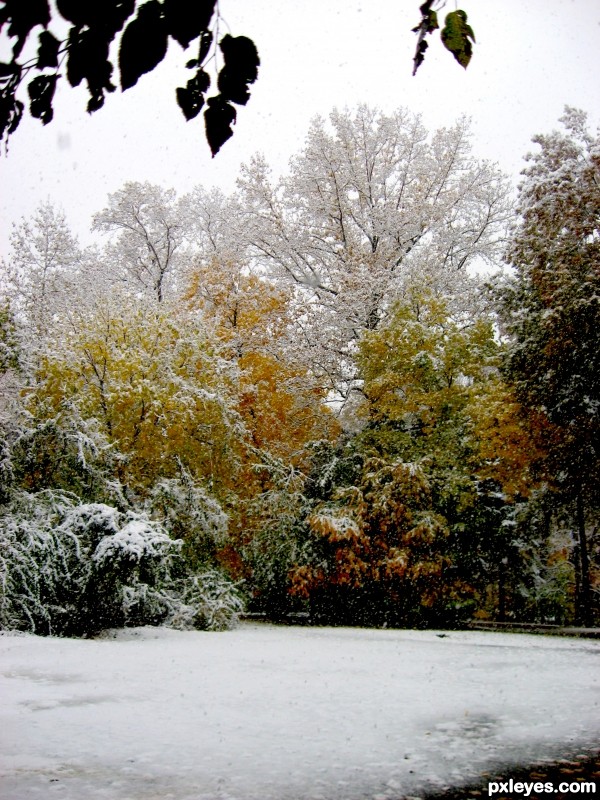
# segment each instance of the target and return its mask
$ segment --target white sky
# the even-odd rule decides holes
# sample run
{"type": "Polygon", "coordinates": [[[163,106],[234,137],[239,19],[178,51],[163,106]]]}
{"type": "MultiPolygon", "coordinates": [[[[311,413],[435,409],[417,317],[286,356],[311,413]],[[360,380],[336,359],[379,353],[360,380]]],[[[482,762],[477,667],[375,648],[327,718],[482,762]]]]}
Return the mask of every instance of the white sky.
{"type": "Polygon", "coordinates": [[[74,640],[5,634],[0,637],[0,789],[3,800],[333,800],[389,800],[418,795],[428,786],[458,785],[501,768],[508,779],[514,766],[596,750],[600,732],[598,660],[600,641],[497,633],[418,631],[281,627],[244,624],[226,633],[181,632],[157,628],[130,629],[116,633],[116,640],[74,640]]]}
{"type": "MultiPolygon", "coordinates": [[[[472,117],[475,153],[495,161],[516,180],[533,134],[554,129],[566,103],[587,110],[593,130],[600,120],[600,2],[590,0],[461,0],[478,39],[473,60],[465,72],[436,39],[416,77],[411,77],[415,35],[410,30],[418,21],[420,0],[325,0],[220,0],[221,12],[233,35],[250,35],[258,46],[262,64],[248,107],[240,109],[234,136],[213,161],[205,141],[202,117],[187,124],[175,102],[174,89],[190,77],[183,64],[194,55],[173,44],[165,62],[128,92],[109,95],[105,107],[90,117],[85,112],[86,92],[66,88],[57,96],[54,121],[45,128],[36,120],[24,119],[11,142],[8,156],[0,156],[0,255],[6,255],[11,224],[32,214],[40,202],[50,199],[63,208],[74,231],[85,240],[92,213],[104,207],[108,193],[119,189],[126,180],[151,181],[184,192],[198,184],[233,190],[239,166],[259,149],[278,172],[284,170],[290,156],[300,149],[311,118],[318,113],[327,115],[331,109],[366,102],[388,112],[402,105],[422,113],[429,128],[450,124],[463,113],[472,117]]],[[[454,0],[449,0],[446,11],[456,7],[454,0]]]]}

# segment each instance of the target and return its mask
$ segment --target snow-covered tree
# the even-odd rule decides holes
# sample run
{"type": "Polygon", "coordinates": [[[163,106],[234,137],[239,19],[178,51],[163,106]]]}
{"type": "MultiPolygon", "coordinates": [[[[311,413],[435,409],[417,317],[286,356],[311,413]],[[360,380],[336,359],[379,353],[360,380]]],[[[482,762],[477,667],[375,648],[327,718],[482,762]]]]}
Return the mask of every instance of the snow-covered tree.
{"type": "Polygon", "coordinates": [[[213,188],[210,192],[200,185],[195,187],[192,192],[182,197],[179,206],[180,219],[185,228],[187,236],[193,247],[195,266],[202,268],[217,260],[221,264],[231,263],[241,267],[247,267],[243,245],[244,239],[243,232],[244,218],[238,197],[225,195],[220,189],[213,188]]]}
{"type": "Polygon", "coordinates": [[[291,161],[290,174],[274,185],[265,161],[259,156],[243,169],[239,184],[245,234],[253,259],[271,274],[294,285],[301,293],[304,314],[298,340],[301,345],[303,333],[315,364],[339,391],[353,385],[355,344],[364,330],[375,330],[406,285],[417,281],[453,297],[457,306],[473,300],[473,283],[465,280],[468,267],[493,260],[504,237],[510,207],[508,185],[493,163],[479,161],[471,154],[468,125],[465,119],[429,135],[418,117],[403,108],[389,116],[362,105],[355,111],[333,111],[329,125],[319,117],[313,122],[303,150],[291,161]]]}
{"type": "Polygon", "coordinates": [[[19,390],[19,381],[17,377],[20,364],[20,344],[18,340],[14,319],[8,303],[4,308],[0,307],[0,504],[7,500],[10,487],[14,478],[11,449],[11,445],[17,435],[17,426],[14,412],[19,390]]]}
{"type": "Polygon", "coordinates": [[[108,207],[94,215],[92,229],[112,236],[112,240],[106,248],[104,258],[115,280],[125,280],[134,292],[148,293],[160,303],[176,284],[181,263],[180,257],[185,237],[185,227],[182,220],[182,212],[174,190],[166,189],[148,183],[126,182],[122,189],[110,195],[108,207]]]}
{"type": "Polygon", "coordinates": [[[568,107],[561,120],[564,130],[534,137],[540,149],[528,156],[529,162],[519,189],[519,217],[508,256],[515,273],[502,284],[500,308],[505,329],[510,339],[506,373],[526,411],[546,417],[547,423],[543,428],[547,478],[564,502],[573,504],[574,527],[578,530],[580,584],[580,618],[588,624],[592,618],[590,590],[589,533],[596,523],[600,497],[598,478],[600,463],[600,349],[597,342],[600,325],[600,140],[588,132],[584,113],[568,107]]]}
{"type": "Polygon", "coordinates": [[[11,250],[8,262],[3,266],[0,284],[11,301],[14,313],[22,322],[30,339],[34,339],[38,346],[47,334],[56,317],[65,313],[69,306],[69,296],[78,279],[82,261],[82,251],[69,229],[65,216],[50,203],[41,204],[30,221],[23,219],[19,225],[15,225],[10,238],[11,250]]]}
{"type": "Polygon", "coordinates": [[[37,383],[30,392],[28,402],[44,409],[50,419],[67,403],[74,404],[83,420],[96,420],[101,432],[120,455],[116,463],[118,479],[144,496],[160,478],[177,477],[180,463],[198,479],[220,492],[234,480],[239,442],[245,434],[234,405],[235,368],[220,355],[219,341],[207,330],[199,316],[149,298],[136,299],[113,292],[110,300],[85,313],[67,334],[60,349],[45,356],[38,373],[37,383]]]}
{"type": "Polygon", "coordinates": [[[180,475],[176,478],[161,478],[152,489],[147,503],[153,518],[158,519],[174,538],[180,539],[183,543],[182,553],[188,565],[196,569],[200,567],[215,566],[217,551],[227,542],[228,518],[221,505],[215,498],[210,496],[204,487],[194,480],[190,472],[180,465],[180,475]]]}
{"type": "Polygon", "coordinates": [[[224,574],[214,569],[194,573],[187,570],[180,557],[181,541],[172,538],[161,524],[139,511],[122,511],[104,503],[81,503],[75,495],[54,490],[33,493],[17,492],[9,504],[0,508],[0,629],[28,630],[41,634],[68,635],[90,635],[105,628],[163,623],[180,628],[222,629],[229,626],[243,608],[241,593],[224,574]]]}
{"type": "Polygon", "coordinates": [[[421,464],[367,458],[356,485],[338,488],[331,500],[318,504],[306,520],[310,533],[303,555],[292,576],[292,591],[309,599],[315,615],[331,622],[357,624],[419,625],[454,621],[472,593],[471,588],[446,572],[451,563],[447,543],[449,532],[446,520],[431,508],[431,484],[421,464]]]}

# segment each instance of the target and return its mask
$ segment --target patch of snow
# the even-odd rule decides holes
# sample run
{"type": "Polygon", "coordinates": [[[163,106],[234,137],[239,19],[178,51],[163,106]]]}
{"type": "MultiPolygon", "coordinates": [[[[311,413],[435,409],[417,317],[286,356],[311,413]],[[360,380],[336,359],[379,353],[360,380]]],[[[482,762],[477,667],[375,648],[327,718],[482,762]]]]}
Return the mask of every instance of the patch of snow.
{"type": "Polygon", "coordinates": [[[360,800],[416,795],[426,787],[458,784],[493,768],[575,752],[600,743],[600,642],[500,633],[379,630],[279,627],[244,623],[232,632],[216,633],[147,628],[112,631],[96,641],[43,638],[32,635],[0,636],[0,743],[0,794],[4,800],[213,800],[360,800]]]}

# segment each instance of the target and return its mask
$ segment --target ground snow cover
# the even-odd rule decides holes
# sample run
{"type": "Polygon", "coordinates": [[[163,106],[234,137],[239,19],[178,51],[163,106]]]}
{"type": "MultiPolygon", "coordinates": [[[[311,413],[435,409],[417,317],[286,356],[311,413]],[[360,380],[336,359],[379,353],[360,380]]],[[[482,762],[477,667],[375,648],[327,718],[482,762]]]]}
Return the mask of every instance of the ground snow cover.
{"type": "Polygon", "coordinates": [[[0,635],[1,747],[0,796],[5,800],[66,798],[76,800],[380,800],[418,794],[428,787],[458,784],[491,768],[581,752],[600,743],[600,642],[513,634],[280,627],[247,623],[227,633],[190,632],[145,628],[117,632],[98,640],[72,640],[10,634],[0,635]]]}

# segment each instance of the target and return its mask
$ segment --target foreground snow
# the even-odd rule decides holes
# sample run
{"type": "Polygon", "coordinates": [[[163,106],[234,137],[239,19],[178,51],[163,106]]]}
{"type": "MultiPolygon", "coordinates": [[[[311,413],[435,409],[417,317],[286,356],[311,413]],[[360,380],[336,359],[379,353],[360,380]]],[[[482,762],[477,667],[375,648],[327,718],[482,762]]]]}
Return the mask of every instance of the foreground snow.
{"type": "Polygon", "coordinates": [[[399,798],[433,785],[458,784],[490,768],[581,751],[600,743],[599,642],[504,634],[289,628],[246,624],[229,633],[178,632],[164,629],[132,629],[101,640],[66,640],[7,634],[0,636],[1,747],[0,794],[4,800],[39,798],[131,800],[340,800],[399,798]]]}

